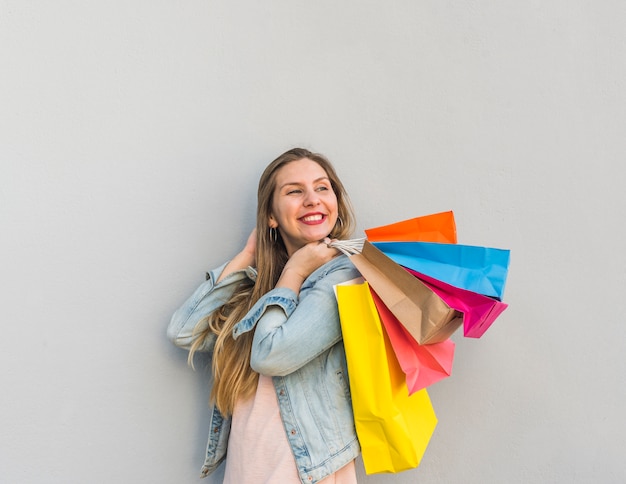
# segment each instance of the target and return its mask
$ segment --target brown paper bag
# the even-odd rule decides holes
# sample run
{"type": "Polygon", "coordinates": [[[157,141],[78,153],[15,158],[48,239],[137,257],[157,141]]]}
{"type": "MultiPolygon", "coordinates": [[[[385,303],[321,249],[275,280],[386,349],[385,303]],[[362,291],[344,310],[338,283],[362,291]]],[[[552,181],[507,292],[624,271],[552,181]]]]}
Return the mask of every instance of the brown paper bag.
{"type": "Polygon", "coordinates": [[[396,263],[364,239],[360,249],[360,241],[335,241],[329,245],[336,248],[347,254],[361,274],[385,305],[396,317],[419,344],[429,344],[442,342],[449,338],[462,324],[462,315],[448,305],[431,289],[396,263]]]}

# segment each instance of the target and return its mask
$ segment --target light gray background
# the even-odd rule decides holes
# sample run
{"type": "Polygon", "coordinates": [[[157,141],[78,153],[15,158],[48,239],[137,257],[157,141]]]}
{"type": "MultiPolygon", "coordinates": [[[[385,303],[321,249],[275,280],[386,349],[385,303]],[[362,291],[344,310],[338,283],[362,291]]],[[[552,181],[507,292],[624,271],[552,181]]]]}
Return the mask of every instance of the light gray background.
{"type": "MultiPolygon", "coordinates": [[[[0,306],[3,312],[0,346],[0,481],[4,483],[197,483],[207,433],[205,372],[187,369],[184,353],[167,343],[164,332],[172,312],[204,278],[204,271],[235,254],[253,225],[256,182],[263,167],[284,149],[300,145],[325,153],[336,165],[352,197],[361,229],[424,214],[454,209],[460,242],[512,249],[512,261],[505,299],[511,305],[481,340],[464,339],[458,332],[454,374],[429,391],[440,421],[420,468],[397,475],[359,476],[362,483],[614,483],[626,481],[623,459],[626,447],[624,291],[626,287],[624,164],[626,5],[623,1],[416,1],[213,1],[209,0],[59,1],[0,0],[0,306]]],[[[220,474],[203,482],[220,483],[220,474]]]]}

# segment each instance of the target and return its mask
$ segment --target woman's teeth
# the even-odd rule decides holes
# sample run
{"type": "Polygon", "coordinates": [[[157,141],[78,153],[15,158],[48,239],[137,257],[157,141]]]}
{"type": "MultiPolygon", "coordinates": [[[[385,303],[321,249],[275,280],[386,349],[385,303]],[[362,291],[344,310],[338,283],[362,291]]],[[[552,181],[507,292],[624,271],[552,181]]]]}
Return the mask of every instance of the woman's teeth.
{"type": "Polygon", "coordinates": [[[323,216],[320,214],[316,215],[308,216],[302,218],[301,220],[305,222],[311,222],[318,221],[322,220],[323,216]]]}

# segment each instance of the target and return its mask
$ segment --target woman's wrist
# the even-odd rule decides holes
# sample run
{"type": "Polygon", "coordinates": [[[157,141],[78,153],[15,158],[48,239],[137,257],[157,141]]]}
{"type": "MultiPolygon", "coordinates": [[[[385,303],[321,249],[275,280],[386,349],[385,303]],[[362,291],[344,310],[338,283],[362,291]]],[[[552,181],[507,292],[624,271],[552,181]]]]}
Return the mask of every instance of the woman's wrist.
{"type": "Polygon", "coordinates": [[[298,271],[292,267],[286,266],[283,270],[279,278],[275,287],[282,287],[287,288],[293,290],[297,294],[298,294],[303,283],[306,278],[298,271]]]}
{"type": "Polygon", "coordinates": [[[245,269],[250,266],[254,266],[255,261],[253,256],[242,251],[233,258],[225,267],[220,276],[216,282],[220,282],[222,280],[228,275],[234,272],[245,269]]]}
{"type": "Polygon", "coordinates": [[[241,263],[243,269],[249,266],[254,267],[255,265],[255,255],[254,253],[250,253],[245,250],[241,252],[234,258],[238,259],[240,265],[241,263]]]}

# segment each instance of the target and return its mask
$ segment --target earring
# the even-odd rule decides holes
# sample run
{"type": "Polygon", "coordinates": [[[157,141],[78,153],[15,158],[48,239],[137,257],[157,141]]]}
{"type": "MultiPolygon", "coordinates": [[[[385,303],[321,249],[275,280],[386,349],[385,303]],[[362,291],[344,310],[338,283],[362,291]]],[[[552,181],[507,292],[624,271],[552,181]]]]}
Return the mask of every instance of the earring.
{"type": "Polygon", "coordinates": [[[271,241],[271,242],[276,243],[278,234],[277,233],[277,229],[273,227],[270,227],[269,230],[269,237],[271,241]]]}

